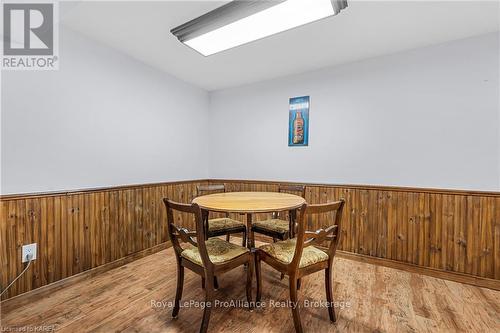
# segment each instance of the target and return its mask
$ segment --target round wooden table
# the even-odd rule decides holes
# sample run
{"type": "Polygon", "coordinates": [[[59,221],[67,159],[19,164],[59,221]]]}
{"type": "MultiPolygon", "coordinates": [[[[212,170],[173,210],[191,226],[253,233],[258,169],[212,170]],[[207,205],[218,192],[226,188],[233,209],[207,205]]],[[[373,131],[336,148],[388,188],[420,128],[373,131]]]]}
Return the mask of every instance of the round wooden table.
{"type": "Polygon", "coordinates": [[[300,208],[305,202],[305,199],[299,196],[285,193],[269,192],[226,192],[206,195],[195,198],[192,202],[198,204],[202,210],[207,211],[230,213],[243,213],[247,215],[247,245],[250,249],[254,244],[254,238],[252,230],[252,213],[268,213],[280,211],[289,211],[294,221],[296,214],[296,209],[300,208]]]}

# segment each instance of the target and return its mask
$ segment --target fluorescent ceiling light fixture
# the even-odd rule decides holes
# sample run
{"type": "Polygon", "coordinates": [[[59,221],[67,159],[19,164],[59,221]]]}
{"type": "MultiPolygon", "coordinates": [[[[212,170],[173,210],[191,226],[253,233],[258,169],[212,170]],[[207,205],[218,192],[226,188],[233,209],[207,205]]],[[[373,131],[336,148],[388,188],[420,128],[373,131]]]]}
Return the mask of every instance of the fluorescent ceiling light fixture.
{"type": "Polygon", "coordinates": [[[315,21],[338,14],[343,9],[347,7],[347,0],[283,0],[255,1],[235,0],[227,4],[171,30],[174,35],[183,43],[194,49],[203,55],[207,56],[238,46],[315,21]]]}

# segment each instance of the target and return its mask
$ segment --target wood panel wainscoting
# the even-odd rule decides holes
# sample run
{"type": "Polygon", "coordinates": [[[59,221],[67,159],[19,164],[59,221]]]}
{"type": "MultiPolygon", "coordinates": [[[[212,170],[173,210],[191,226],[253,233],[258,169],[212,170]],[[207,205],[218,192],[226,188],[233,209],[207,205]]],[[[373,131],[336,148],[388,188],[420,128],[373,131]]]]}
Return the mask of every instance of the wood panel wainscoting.
{"type": "MultiPolygon", "coordinates": [[[[32,266],[1,298],[6,299],[90,270],[106,265],[110,266],[114,263],[123,263],[165,248],[167,240],[166,213],[162,200],[164,196],[180,202],[190,202],[196,195],[196,185],[207,184],[206,180],[189,181],[117,187],[67,192],[1,196],[0,203],[0,279],[3,289],[23,270],[24,266],[21,262],[22,245],[38,243],[37,259],[32,262],[32,266]]],[[[194,228],[194,224],[188,220],[187,226],[194,228]]],[[[179,219],[184,217],[176,215],[179,219]]]]}
{"type": "MultiPolygon", "coordinates": [[[[485,287],[500,290],[500,192],[488,192],[373,186],[314,184],[282,182],[236,180],[210,180],[211,184],[221,183],[225,184],[227,191],[278,191],[279,184],[298,184],[306,186],[306,201],[311,204],[323,203],[344,198],[346,202],[344,212],[341,243],[339,249],[343,257],[392,267],[485,287]]],[[[307,221],[307,230],[316,230],[327,225],[323,217],[313,217],[307,221]]],[[[256,220],[266,216],[255,216],[256,220]]],[[[232,218],[239,218],[236,214],[232,218]]]]}
{"type": "MultiPolygon", "coordinates": [[[[163,249],[167,246],[166,213],[161,200],[166,197],[179,202],[189,203],[196,195],[196,185],[224,183],[229,191],[278,191],[279,185],[298,183],[240,180],[195,180],[189,181],[127,186],[56,193],[9,195],[0,197],[0,280],[3,288],[22,271],[21,254],[22,244],[38,243],[38,255],[32,266],[9,290],[1,299],[6,299],[73,276],[91,275],[163,249]]],[[[343,198],[347,201],[344,210],[342,237],[338,255],[348,259],[360,260],[494,289],[500,290],[500,192],[482,192],[370,186],[312,184],[302,183],[306,188],[306,202],[316,204],[343,198]]],[[[315,231],[326,224],[320,215],[307,221],[307,228],[315,231]]],[[[183,222],[189,228],[194,228],[194,222],[189,220],[183,222]]],[[[246,216],[231,214],[232,218],[244,220],[246,216]]],[[[186,219],[181,215],[176,215],[175,219],[186,219]]],[[[255,220],[265,218],[256,214],[255,220]]]]}

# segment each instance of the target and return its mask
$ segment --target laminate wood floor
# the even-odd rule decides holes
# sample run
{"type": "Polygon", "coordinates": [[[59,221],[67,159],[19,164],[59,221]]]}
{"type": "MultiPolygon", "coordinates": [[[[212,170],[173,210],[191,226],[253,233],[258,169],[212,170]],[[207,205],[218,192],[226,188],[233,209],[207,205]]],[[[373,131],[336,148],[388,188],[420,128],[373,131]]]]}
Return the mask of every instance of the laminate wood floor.
{"type": "MultiPolygon", "coordinates": [[[[304,278],[299,295],[301,305],[311,305],[301,308],[303,327],[309,332],[500,332],[500,292],[360,262],[335,258],[334,290],[338,320],[336,324],[329,323],[327,309],[318,303],[325,300],[323,273],[317,273],[304,278]]],[[[186,270],[183,299],[184,305],[177,319],[171,319],[171,302],[174,298],[176,283],[176,267],[172,248],[170,248],[91,278],[62,288],[47,295],[32,295],[2,302],[1,317],[2,331],[23,331],[94,332],[198,332],[203,310],[195,306],[205,298],[198,275],[186,270]]],[[[213,311],[209,328],[209,332],[294,332],[290,308],[283,307],[288,299],[288,280],[279,280],[279,274],[263,264],[263,301],[266,305],[251,312],[237,302],[245,302],[245,272],[240,267],[222,276],[219,280],[220,288],[216,294],[217,299],[230,304],[218,304],[213,311]]]]}

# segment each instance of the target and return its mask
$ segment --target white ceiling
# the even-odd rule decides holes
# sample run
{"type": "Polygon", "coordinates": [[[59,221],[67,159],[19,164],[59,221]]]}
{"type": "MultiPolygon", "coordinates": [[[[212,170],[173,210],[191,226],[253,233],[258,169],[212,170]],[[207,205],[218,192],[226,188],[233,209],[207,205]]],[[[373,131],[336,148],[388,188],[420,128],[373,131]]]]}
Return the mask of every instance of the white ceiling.
{"type": "Polygon", "coordinates": [[[60,11],[63,24],[91,38],[106,44],[174,76],[210,91],[317,69],[324,67],[468,37],[499,30],[499,2],[493,1],[350,1],[348,8],[338,15],[205,58],[179,42],[169,33],[170,29],[217,7],[228,1],[159,1],[62,3],[60,11]]]}

